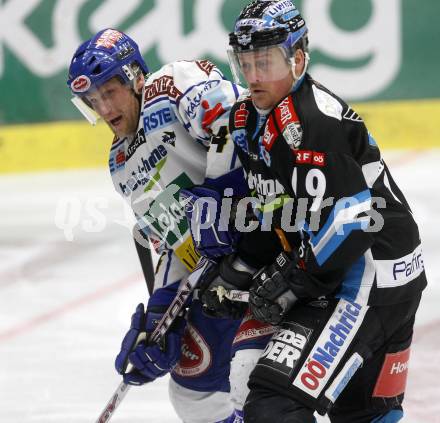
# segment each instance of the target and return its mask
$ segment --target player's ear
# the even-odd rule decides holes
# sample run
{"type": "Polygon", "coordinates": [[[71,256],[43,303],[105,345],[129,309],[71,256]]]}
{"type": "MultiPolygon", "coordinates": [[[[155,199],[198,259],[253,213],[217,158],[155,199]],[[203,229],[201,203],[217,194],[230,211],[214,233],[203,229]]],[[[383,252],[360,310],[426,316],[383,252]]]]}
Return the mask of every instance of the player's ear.
{"type": "Polygon", "coordinates": [[[294,57],[295,62],[297,66],[302,66],[305,62],[305,55],[302,49],[298,48],[295,52],[294,57]]]}
{"type": "Polygon", "coordinates": [[[140,75],[136,77],[136,80],[134,86],[134,91],[137,93],[135,94],[140,94],[145,83],[145,78],[143,74],[141,73],[140,75]]]}

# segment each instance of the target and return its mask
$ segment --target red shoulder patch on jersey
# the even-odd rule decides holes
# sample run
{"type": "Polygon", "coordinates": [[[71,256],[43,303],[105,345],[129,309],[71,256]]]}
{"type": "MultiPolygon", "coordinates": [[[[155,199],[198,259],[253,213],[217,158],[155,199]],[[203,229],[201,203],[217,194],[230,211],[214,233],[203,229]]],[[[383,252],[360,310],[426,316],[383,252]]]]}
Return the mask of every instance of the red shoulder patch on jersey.
{"type": "Polygon", "coordinates": [[[144,102],[147,102],[154,98],[165,94],[175,100],[183,94],[174,86],[174,78],[168,75],[165,75],[155,80],[145,88],[144,102]]]}
{"type": "Polygon", "coordinates": [[[299,119],[295,110],[292,98],[288,96],[276,107],[275,111],[275,115],[277,120],[278,126],[282,132],[286,128],[288,124],[293,123],[299,123],[299,119]]]}
{"type": "Polygon", "coordinates": [[[202,121],[202,128],[205,130],[219,117],[224,114],[226,110],[223,107],[222,103],[217,103],[211,110],[210,107],[209,103],[207,100],[203,100],[201,104],[202,108],[206,110],[204,114],[204,117],[202,121]]]}
{"type": "Polygon", "coordinates": [[[210,74],[212,70],[215,66],[213,63],[208,60],[201,60],[195,62],[200,69],[208,75],[210,74]]]}
{"type": "Polygon", "coordinates": [[[273,116],[271,114],[267,120],[264,131],[262,143],[266,151],[270,152],[276,139],[278,135],[278,130],[277,132],[276,126],[273,120],[273,116]]]}
{"type": "Polygon", "coordinates": [[[242,103],[239,107],[234,113],[234,124],[235,128],[244,128],[246,125],[249,114],[249,112],[246,107],[246,103],[242,103]]]}

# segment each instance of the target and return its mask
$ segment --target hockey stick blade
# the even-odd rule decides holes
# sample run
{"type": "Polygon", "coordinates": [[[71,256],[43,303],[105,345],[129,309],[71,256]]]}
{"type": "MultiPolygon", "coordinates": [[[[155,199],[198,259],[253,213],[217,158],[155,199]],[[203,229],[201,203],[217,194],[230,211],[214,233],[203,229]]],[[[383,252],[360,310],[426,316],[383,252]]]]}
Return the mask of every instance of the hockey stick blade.
{"type": "MultiPolygon", "coordinates": [[[[188,277],[182,280],[175,298],[170,305],[150,337],[150,341],[160,343],[175,319],[179,314],[191,294],[194,290],[199,281],[206,271],[212,266],[213,262],[205,257],[201,257],[193,271],[188,277]]],[[[104,409],[96,421],[96,423],[104,423],[109,422],[115,411],[131,387],[132,386],[121,382],[104,409]]]]}

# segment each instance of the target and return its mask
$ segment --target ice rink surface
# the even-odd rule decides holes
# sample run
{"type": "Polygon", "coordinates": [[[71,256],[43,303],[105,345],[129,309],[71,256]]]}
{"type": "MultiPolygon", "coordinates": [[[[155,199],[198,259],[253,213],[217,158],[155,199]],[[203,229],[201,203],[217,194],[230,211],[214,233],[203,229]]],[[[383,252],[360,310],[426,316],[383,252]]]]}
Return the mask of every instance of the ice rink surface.
{"type": "MultiPolygon", "coordinates": [[[[113,191],[111,180],[105,169],[89,171],[70,171],[54,173],[3,175],[0,179],[0,423],[42,422],[93,423],[120,381],[113,368],[113,361],[136,304],[147,299],[147,295],[131,236],[132,219],[129,211],[113,191]]],[[[396,181],[406,196],[420,226],[429,285],[425,292],[417,320],[409,373],[404,423],[435,423],[440,421],[440,332],[440,249],[438,223],[440,212],[440,150],[385,152],[385,157],[396,181]]],[[[175,423],[179,422],[167,399],[167,378],[130,390],[111,422],[175,423]]]]}

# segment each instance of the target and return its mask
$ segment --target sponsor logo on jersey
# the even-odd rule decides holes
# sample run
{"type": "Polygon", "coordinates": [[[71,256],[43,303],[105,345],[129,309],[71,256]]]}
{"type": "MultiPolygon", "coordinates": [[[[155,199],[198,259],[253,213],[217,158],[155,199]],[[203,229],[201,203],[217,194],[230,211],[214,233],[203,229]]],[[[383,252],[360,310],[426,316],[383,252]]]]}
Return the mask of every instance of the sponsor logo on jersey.
{"type": "Polygon", "coordinates": [[[395,262],[393,266],[393,277],[396,282],[403,275],[406,279],[416,274],[420,274],[424,269],[424,265],[421,251],[419,252],[414,252],[410,260],[409,261],[403,260],[395,262]]]}
{"type": "Polygon", "coordinates": [[[291,97],[288,97],[279,104],[275,110],[275,114],[277,122],[286,141],[292,149],[296,149],[300,146],[302,139],[302,129],[297,115],[294,106],[293,101],[291,97]]]}
{"type": "Polygon", "coordinates": [[[206,110],[202,121],[202,128],[205,130],[215,121],[222,115],[224,114],[226,110],[223,107],[222,103],[218,103],[212,108],[211,109],[209,103],[207,100],[203,100],[201,103],[202,108],[206,110]]]}
{"type": "Polygon", "coordinates": [[[300,147],[302,140],[302,129],[299,123],[293,123],[289,123],[286,127],[283,132],[283,136],[286,141],[292,149],[297,149],[300,147]]]}
{"type": "Polygon", "coordinates": [[[312,332],[312,330],[296,323],[289,323],[285,322],[282,327],[277,329],[277,331],[272,337],[259,359],[257,366],[259,365],[268,366],[277,370],[289,376],[297,364],[312,332]]]}
{"type": "Polygon", "coordinates": [[[173,122],[178,121],[173,111],[168,107],[164,107],[166,108],[161,108],[149,113],[148,115],[144,115],[143,119],[143,123],[144,129],[146,134],[154,132],[168,125],[173,122]]]}
{"type": "Polygon", "coordinates": [[[121,165],[125,163],[125,159],[126,160],[124,151],[118,150],[116,156],[116,166],[117,168],[121,165]]]}
{"type": "Polygon", "coordinates": [[[269,117],[265,126],[265,128],[262,140],[262,144],[269,153],[272,148],[276,138],[278,136],[278,132],[277,131],[274,123],[272,117],[269,117]]]}
{"type": "Polygon", "coordinates": [[[131,158],[138,148],[140,146],[146,143],[146,139],[144,129],[140,128],[137,132],[133,140],[130,144],[127,149],[127,155],[126,160],[128,160],[131,158]]]}
{"type": "Polygon", "coordinates": [[[252,316],[249,311],[243,319],[233,341],[233,345],[244,341],[248,341],[252,339],[257,339],[266,336],[271,335],[279,329],[277,327],[269,324],[263,323],[252,318],[253,317],[252,316]]]}
{"type": "Polygon", "coordinates": [[[296,163],[297,164],[309,164],[317,166],[325,166],[325,153],[321,152],[317,152],[308,150],[298,150],[294,152],[296,163]]]}
{"type": "Polygon", "coordinates": [[[139,159],[138,172],[133,172],[131,176],[124,185],[120,181],[119,186],[122,192],[125,196],[129,196],[133,192],[141,186],[146,186],[145,190],[150,189],[150,185],[154,185],[160,178],[160,172],[166,161],[168,153],[165,147],[160,144],[157,148],[153,149],[148,157],[141,156],[139,159]],[[150,172],[156,168],[156,173],[152,174],[150,172]]]}
{"type": "Polygon", "coordinates": [[[168,144],[174,147],[175,145],[176,140],[176,136],[174,131],[164,131],[163,135],[162,136],[162,142],[165,142],[163,143],[168,144]]]}
{"type": "Polygon", "coordinates": [[[377,284],[378,288],[384,288],[401,286],[410,282],[419,276],[424,270],[424,264],[421,245],[418,245],[415,250],[405,256],[392,260],[375,260],[377,284]]]}
{"type": "Polygon", "coordinates": [[[118,170],[124,167],[126,159],[125,155],[124,146],[123,142],[120,146],[110,152],[109,164],[110,172],[113,173],[118,170]]]}
{"type": "Polygon", "coordinates": [[[210,91],[216,88],[221,84],[221,80],[208,80],[210,81],[205,81],[190,88],[190,90],[185,94],[184,99],[181,100],[181,104],[186,104],[184,112],[189,119],[194,119],[196,116],[201,104],[203,96],[210,91]]]}
{"type": "Polygon", "coordinates": [[[293,101],[291,97],[289,96],[282,101],[275,109],[275,114],[279,128],[283,131],[289,123],[299,123],[299,119],[294,108],[293,101]]]}
{"type": "Polygon", "coordinates": [[[384,362],[380,373],[373,392],[373,397],[391,398],[403,394],[405,391],[408,372],[408,366],[410,354],[410,348],[399,352],[386,354],[384,362]]]}
{"type": "Polygon", "coordinates": [[[211,72],[215,67],[215,65],[211,62],[207,60],[198,60],[200,61],[196,61],[196,65],[204,72],[209,76],[209,75],[211,72]]]}
{"type": "Polygon", "coordinates": [[[297,361],[300,357],[303,349],[306,343],[307,337],[289,330],[282,330],[276,334],[268,344],[263,352],[261,357],[271,361],[283,364],[291,369],[293,369],[297,361]]]}
{"type": "Polygon", "coordinates": [[[111,29],[107,29],[100,35],[99,39],[95,42],[96,47],[100,47],[100,46],[104,47],[108,49],[112,48],[123,36],[124,35],[120,32],[116,30],[111,29]]]}
{"type": "Polygon", "coordinates": [[[249,114],[249,112],[246,108],[246,104],[242,103],[239,108],[239,109],[235,111],[234,116],[234,124],[235,128],[239,129],[240,128],[245,128],[249,114]]]}
{"type": "Polygon", "coordinates": [[[341,299],[335,310],[310,353],[301,369],[293,381],[293,385],[311,395],[312,397],[317,398],[333,373],[341,361],[346,351],[357,332],[363,320],[367,307],[354,302],[341,299]]]}
{"type": "Polygon", "coordinates": [[[72,81],[71,86],[72,91],[79,93],[85,92],[90,89],[91,85],[91,82],[88,76],[84,75],[80,75],[72,81]]]}
{"type": "Polygon", "coordinates": [[[188,324],[182,341],[181,353],[181,357],[177,365],[174,370],[174,373],[183,377],[197,377],[201,375],[210,368],[212,360],[212,354],[209,346],[202,336],[193,326],[188,324]]]}
{"type": "Polygon", "coordinates": [[[262,202],[268,198],[273,199],[279,195],[281,195],[285,193],[284,187],[282,185],[278,180],[269,179],[265,179],[263,175],[259,174],[254,174],[250,171],[247,175],[247,179],[248,185],[251,190],[255,190],[259,197],[262,202]]]}
{"type": "Polygon", "coordinates": [[[144,100],[145,103],[157,97],[162,95],[166,95],[172,99],[177,100],[182,94],[174,85],[174,80],[172,76],[165,75],[153,81],[153,82],[145,87],[144,100]]]}

